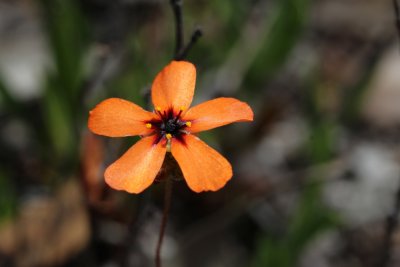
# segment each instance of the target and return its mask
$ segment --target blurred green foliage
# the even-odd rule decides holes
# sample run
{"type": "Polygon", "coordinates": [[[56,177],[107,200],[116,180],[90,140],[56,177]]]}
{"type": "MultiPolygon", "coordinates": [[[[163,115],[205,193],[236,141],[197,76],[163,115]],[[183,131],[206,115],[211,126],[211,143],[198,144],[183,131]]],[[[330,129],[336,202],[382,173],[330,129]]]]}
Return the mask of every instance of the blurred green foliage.
{"type": "MultiPolygon", "coordinates": [[[[54,169],[46,173],[42,173],[40,177],[33,177],[44,181],[63,180],[76,171],[79,155],[79,136],[88,112],[82,104],[82,94],[84,78],[84,64],[89,39],[84,17],[76,1],[62,1],[42,0],[38,2],[41,11],[44,27],[47,32],[48,43],[51,53],[52,65],[46,75],[43,94],[36,105],[30,105],[23,100],[15,99],[11,93],[13,88],[8,88],[0,78],[0,95],[2,110],[20,120],[32,129],[31,133],[34,140],[30,141],[35,148],[34,158],[43,165],[47,164],[54,169]],[[54,172],[59,173],[50,177],[46,176],[54,172]]],[[[11,181],[17,179],[13,176],[10,167],[2,164],[0,170],[8,170],[7,175],[1,175],[0,188],[5,192],[1,192],[0,218],[11,214],[10,210],[15,210],[16,201],[14,191],[10,190],[13,186],[11,181]]],[[[40,166],[39,168],[48,169],[48,167],[40,166]]],[[[21,179],[28,177],[17,177],[21,179]]]]}
{"type": "Polygon", "coordinates": [[[323,232],[332,228],[338,225],[339,221],[335,213],[325,206],[321,201],[320,188],[317,183],[306,187],[302,194],[300,202],[295,213],[289,220],[289,224],[287,230],[283,236],[267,235],[260,239],[254,261],[252,266],[263,266],[286,267],[296,266],[300,257],[309,244],[323,232]]]}
{"type": "Polygon", "coordinates": [[[76,158],[79,145],[78,140],[78,130],[81,126],[75,123],[82,123],[82,118],[85,114],[81,101],[84,78],[84,67],[83,65],[87,51],[88,40],[84,19],[79,7],[75,1],[62,1],[42,0],[41,5],[43,13],[44,25],[47,30],[49,43],[52,53],[52,57],[54,61],[54,69],[49,70],[43,101],[44,107],[44,118],[53,148],[51,152],[55,158],[68,161],[76,158]]]}
{"type": "Polygon", "coordinates": [[[9,89],[4,83],[2,77],[0,77],[0,99],[2,106],[3,109],[9,111],[9,112],[13,112],[17,114],[19,114],[20,111],[18,103],[10,93],[9,89]]]}
{"type": "Polygon", "coordinates": [[[15,189],[8,178],[6,177],[8,177],[7,173],[0,172],[0,225],[2,224],[1,223],[10,219],[15,216],[16,212],[16,193],[15,189]]]}
{"type": "Polygon", "coordinates": [[[263,43],[256,60],[248,71],[248,82],[251,88],[257,88],[269,78],[280,70],[280,68],[284,63],[295,45],[302,32],[304,27],[308,21],[308,9],[310,5],[310,0],[284,0],[274,3],[277,5],[276,10],[273,14],[270,14],[273,19],[267,21],[272,24],[268,34],[261,35],[258,41],[263,43]]]}
{"type": "MultiPolygon", "coordinates": [[[[304,189],[300,192],[299,199],[299,203],[293,215],[289,218],[285,233],[279,236],[268,234],[263,236],[259,241],[258,247],[253,264],[253,266],[263,266],[286,267],[296,266],[300,257],[310,243],[322,233],[340,225],[340,220],[336,212],[327,207],[322,200],[321,191],[321,186],[324,182],[323,180],[326,174],[320,171],[317,175],[309,177],[303,182],[304,189]]],[[[333,158],[335,145],[334,124],[327,118],[323,112],[316,112],[320,110],[317,99],[313,97],[316,85],[314,85],[307,96],[311,99],[310,107],[306,108],[313,113],[308,117],[311,131],[309,142],[306,143],[304,153],[308,155],[310,166],[316,166],[333,158]]]]}

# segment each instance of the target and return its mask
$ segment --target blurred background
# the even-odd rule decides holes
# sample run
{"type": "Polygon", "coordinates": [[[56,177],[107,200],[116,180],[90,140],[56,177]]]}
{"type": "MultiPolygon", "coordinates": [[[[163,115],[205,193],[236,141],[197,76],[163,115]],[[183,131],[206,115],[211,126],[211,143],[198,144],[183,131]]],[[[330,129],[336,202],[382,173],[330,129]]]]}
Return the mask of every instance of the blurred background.
{"type": "MultiPolygon", "coordinates": [[[[400,266],[400,231],[396,228],[400,200],[400,55],[392,2],[379,0],[229,0],[207,1],[184,0],[183,17],[186,44],[195,28],[200,27],[204,34],[189,52],[187,59],[196,65],[198,74],[194,104],[219,96],[232,96],[248,102],[255,112],[255,122],[230,125],[200,134],[202,138],[228,158],[233,165],[234,177],[224,188],[216,192],[196,194],[182,181],[174,182],[172,204],[162,252],[164,266],[204,266],[339,267],[400,266]]],[[[155,251],[163,210],[164,182],[157,182],[142,194],[134,195],[112,190],[103,182],[104,169],[135,142],[138,138],[105,138],[91,134],[87,128],[88,111],[105,98],[118,96],[149,108],[149,89],[155,76],[173,57],[175,34],[173,11],[168,0],[1,0],[0,5],[0,266],[32,267],[39,266],[153,266],[155,251]]]]}

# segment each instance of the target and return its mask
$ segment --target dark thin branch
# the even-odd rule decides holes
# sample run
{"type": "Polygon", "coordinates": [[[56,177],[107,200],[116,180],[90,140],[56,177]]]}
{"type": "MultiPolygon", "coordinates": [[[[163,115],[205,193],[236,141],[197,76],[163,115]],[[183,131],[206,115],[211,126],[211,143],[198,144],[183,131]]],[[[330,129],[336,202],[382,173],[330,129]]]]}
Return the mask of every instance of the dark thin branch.
{"type": "Polygon", "coordinates": [[[187,55],[190,50],[193,46],[203,34],[201,28],[200,30],[199,28],[195,30],[192,35],[191,38],[190,42],[183,48],[179,54],[177,54],[175,59],[178,60],[182,60],[187,57],[187,55]]]}
{"type": "Polygon", "coordinates": [[[175,60],[184,60],[186,57],[188,53],[193,46],[203,34],[201,30],[202,29],[197,29],[193,32],[190,40],[188,44],[184,47],[184,35],[183,28],[182,5],[182,0],[170,0],[170,1],[173,11],[175,19],[175,23],[176,29],[175,28],[176,39],[174,57],[175,60]]]}
{"type": "Polygon", "coordinates": [[[156,250],[156,257],[155,259],[156,267],[161,267],[161,249],[164,236],[167,223],[171,203],[172,193],[172,188],[173,180],[169,177],[167,177],[165,183],[165,191],[164,208],[162,220],[161,224],[160,229],[159,237],[156,250]]]}
{"type": "Polygon", "coordinates": [[[176,29],[175,30],[176,40],[176,44],[175,48],[174,57],[175,58],[180,54],[183,48],[184,38],[183,29],[182,8],[182,0],[170,0],[171,5],[174,13],[176,29]]]}

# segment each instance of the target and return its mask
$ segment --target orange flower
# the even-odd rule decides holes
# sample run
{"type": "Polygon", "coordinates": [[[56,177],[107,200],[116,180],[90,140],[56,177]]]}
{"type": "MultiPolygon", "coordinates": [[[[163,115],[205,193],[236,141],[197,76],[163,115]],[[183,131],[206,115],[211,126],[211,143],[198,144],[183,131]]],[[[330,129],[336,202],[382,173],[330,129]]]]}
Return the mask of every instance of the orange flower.
{"type": "Polygon", "coordinates": [[[235,122],[253,120],[253,113],[250,107],[245,103],[232,98],[219,98],[211,100],[190,108],[194,92],[196,76],[196,70],[193,64],[183,61],[173,61],[162,70],[156,77],[152,85],[151,94],[155,112],[146,111],[132,102],[117,98],[106,99],[96,106],[90,113],[88,124],[89,129],[96,134],[112,137],[118,137],[139,135],[144,137],[135,144],[120,158],[108,167],[105,172],[106,183],[113,188],[119,190],[124,190],[131,193],[139,193],[151,185],[156,177],[163,163],[166,152],[171,152],[181,168],[184,177],[188,185],[193,191],[198,192],[210,190],[215,191],[223,187],[232,176],[232,169],[230,164],[225,158],[193,134],[235,122]]]}

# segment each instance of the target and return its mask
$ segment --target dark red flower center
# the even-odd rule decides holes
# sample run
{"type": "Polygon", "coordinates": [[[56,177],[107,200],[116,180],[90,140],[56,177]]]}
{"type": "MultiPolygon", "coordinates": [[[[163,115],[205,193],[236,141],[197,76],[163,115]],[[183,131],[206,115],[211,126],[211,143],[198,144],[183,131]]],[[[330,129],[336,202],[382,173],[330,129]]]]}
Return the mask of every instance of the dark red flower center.
{"type": "Polygon", "coordinates": [[[157,135],[156,142],[157,143],[164,139],[170,140],[171,138],[175,138],[181,141],[183,141],[182,135],[189,133],[185,129],[190,126],[190,122],[185,121],[181,119],[182,111],[181,109],[177,114],[171,109],[162,112],[158,109],[156,109],[156,112],[159,116],[159,118],[149,121],[145,124],[149,128],[154,129],[155,134],[157,135]]]}

